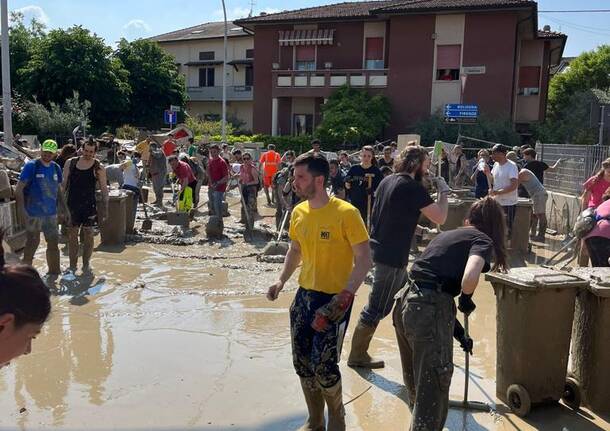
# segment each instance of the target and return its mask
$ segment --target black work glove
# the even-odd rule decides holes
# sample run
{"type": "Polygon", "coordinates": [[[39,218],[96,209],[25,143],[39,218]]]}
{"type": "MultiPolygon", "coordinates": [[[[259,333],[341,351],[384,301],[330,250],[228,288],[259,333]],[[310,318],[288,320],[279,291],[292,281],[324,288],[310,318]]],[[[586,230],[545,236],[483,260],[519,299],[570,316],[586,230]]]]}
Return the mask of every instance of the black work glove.
{"type": "Polygon", "coordinates": [[[476,309],[476,305],[475,304],[472,300],[472,294],[468,294],[462,293],[459,298],[458,301],[458,309],[467,316],[468,316],[476,309]]]}
{"type": "Polygon", "coordinates": [[[471,355],[473,354],[473,347],[474,343],[472,338],[466,336],[465,331],[463,327],[460,322],[456,318],[455,322],[454,331],[453,337],[459,342],[462,349],[471,355]]]}

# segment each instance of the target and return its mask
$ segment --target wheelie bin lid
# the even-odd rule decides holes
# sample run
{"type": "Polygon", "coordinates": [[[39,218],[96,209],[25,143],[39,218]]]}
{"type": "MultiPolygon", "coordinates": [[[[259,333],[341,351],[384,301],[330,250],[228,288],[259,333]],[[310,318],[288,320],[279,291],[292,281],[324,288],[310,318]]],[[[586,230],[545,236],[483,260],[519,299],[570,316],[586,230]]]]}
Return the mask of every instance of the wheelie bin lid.
{"type": "Polygon", "coordinates": [[[495,272],[486,274],[485,279],[495,285],[498,284],[523,290],[530,290],[534,291],[543,288],[579,288],[588,286],[588,281],[578,276],[569,273],[542,267],[526,267],[510,269],[507,273],[499,273],[495,272]]]}
{"type": "Polygon", "coordinates": [[[610,298],[610,267],[583,267],[575,269],[572,273],[589,282],[588,289],[597,296],[610,298]]]}

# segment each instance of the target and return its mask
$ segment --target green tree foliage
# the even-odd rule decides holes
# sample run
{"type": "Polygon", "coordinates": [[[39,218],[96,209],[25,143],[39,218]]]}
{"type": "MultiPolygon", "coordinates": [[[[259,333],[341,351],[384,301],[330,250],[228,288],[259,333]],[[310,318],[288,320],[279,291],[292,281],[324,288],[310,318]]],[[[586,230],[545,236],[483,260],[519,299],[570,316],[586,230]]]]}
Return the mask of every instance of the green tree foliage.
{"type": "Polygon", "coordinates": [[[70,135],[75,127],[82,124],[88,125],[88,113],[91,107],[90,102],[81,100],[78,93],[73,93],[72,97],[68,98],[62,105],[50,102],[48,107],[40,103],[30,103],[27,110],[28,124],[32,128],[31,133],[43,136],[61,136],[70,135]]]}
{"type": "Polygon", "coordinates": [[[173,57],[168,54],[155,42],[141,39],[131,42],[121,38],[115,56],[129,73],[127,81],[131,91],[127,114],[122,118],[132,124],[152,128],[159,126],[162,121],[162,110],[167,108],[171,105],[184,106],[186,101],[186,92],[184,78],[179,72],[173,57]]]}
{"type": "MultiPolygon", "coordinates": [[[[462,126],[461,131],[462,135],[485,140],[511,146],[520,144],[520,135],[514,131],[511,122],[507,119],[495,119],[482,116],[478,119],[477,123],[462,126]]],[[[459,130],[459,126],[454,124],[447,124],[441,114],[438,113],[417,123],[415,127],[414,133],[421,135],[421,143],[425,146],[432,146],[436,140],[452,143],[457,141],[459,130]]],[[[478,145],[473,143],[471,147],[478,147],[478,145]]]]}
{"type": "Polygon", "coordinates": [[[49,103],[60,104],[70,98],[75,90],[83,98],[91,102],[91,118],[97,129],[119,124],[129,106],[129,98],[131,91],[128,81],[129,72],[124,68],[120,60],[112,56],[112,51],[102,39],[80,26],[75,26],[66,30],[60,29],[52,30],[33,47],[32,55],[25,67],[18,71],[19,78],[23,81],[27,94],[35,96],[37,102],[50,106],[49,103]]]}
{"type": "MultiPolygon", "coordinates": [[[[197,119],[193,117],[187,117],[185,124],[192,131],[195,136],[206,136],[220,136],[222,133],[222,121],[206,121],[197,119]]],[[[234,134],[234,129],[231,123],[227,122],[226,127],[226,136],[234,134]]]]}
{"type": "Polygon", "coordinates": [[[322,107],[323,119],[315,134],[324,142],[332,145],[341,144],[354,144],[361,145],[370,143],[382,135],[384,127],[389,124],[390,116],[390,104],[387,98],[381,95],[370,96],[366,91],[355,89],[347,86],[343,86],[335,91],[322,107]]]}

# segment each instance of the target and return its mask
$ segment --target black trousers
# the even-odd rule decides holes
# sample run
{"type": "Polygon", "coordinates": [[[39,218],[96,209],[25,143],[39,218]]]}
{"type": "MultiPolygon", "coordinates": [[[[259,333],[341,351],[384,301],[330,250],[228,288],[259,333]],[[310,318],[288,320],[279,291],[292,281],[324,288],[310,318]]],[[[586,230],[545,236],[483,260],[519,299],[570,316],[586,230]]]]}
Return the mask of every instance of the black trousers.
{"type": "Polygon", "coordinates": [[[591,237],[584,240],[591,259],[591,263],[593,267],[610,267],[608,260],[610,257],[610,239],[603,237],[591,237]]]}

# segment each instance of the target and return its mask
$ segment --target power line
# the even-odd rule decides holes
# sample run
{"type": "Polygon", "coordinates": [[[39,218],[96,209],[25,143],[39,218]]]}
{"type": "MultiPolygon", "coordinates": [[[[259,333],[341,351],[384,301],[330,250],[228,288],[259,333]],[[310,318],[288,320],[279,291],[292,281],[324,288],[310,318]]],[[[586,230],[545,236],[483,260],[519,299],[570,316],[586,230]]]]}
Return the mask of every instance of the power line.
{"type": "Polygon", "coordinates": [[[546,16],[545,19],[559,24],[564,25],[575,28],[585,31],[589,31],[595,33],[600,33],[610,35],[610,28],[603,28],[590,26],[563,20],[558,18],[550,17],[546,16]]]}

